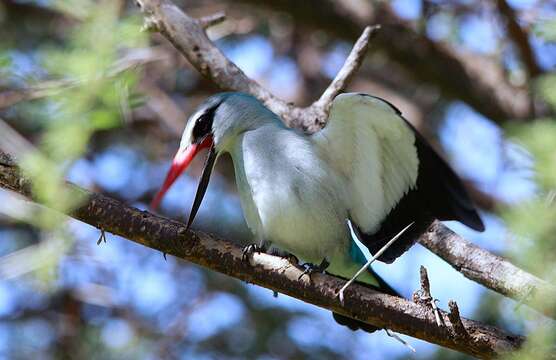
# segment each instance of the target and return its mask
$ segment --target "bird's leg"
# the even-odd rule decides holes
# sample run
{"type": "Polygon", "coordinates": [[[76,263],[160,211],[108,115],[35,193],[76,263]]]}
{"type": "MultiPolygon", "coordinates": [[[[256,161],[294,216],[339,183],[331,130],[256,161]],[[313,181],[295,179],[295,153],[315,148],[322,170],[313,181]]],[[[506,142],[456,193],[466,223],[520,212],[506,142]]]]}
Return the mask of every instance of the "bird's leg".
{"type": "Polygon", "coordinates": [[[298,278],[299,281],[304,275],[308,275],[310,279],[310,275],[314,273],[321,273],[325,271],[328,267],[330,264],[326,259],[325,257],[318,266],[311,263],[305,263],[301,265],[306,269],[302,273],[298,278]]]}
{"type": "MultiPolygon", "coordinates": [[[[414,224],[414,222],[412,222],[403,229],[387,243],[361,268],[357,272],[340,290],[338,294],[341,303],[343,304],[344,296],[344,292],[361,274],[362,273],[367,270],[369,266],[389,248],[398,238],[414,224]]],[[[352,231],[357,237],[357,232],[353,231],[353,229],[350,221],[348,219],[348,225],[352,231]]]]}

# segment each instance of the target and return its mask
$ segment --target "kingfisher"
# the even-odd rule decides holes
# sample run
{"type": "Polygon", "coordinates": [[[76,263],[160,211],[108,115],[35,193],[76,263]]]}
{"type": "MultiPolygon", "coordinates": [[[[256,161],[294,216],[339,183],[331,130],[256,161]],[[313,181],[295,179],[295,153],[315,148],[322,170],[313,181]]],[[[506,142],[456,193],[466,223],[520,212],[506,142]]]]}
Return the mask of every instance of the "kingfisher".
{"type": "MultiPolygon", "coordinates": [[[[293,255],[307,263],[310,271],[323,271],[349,280],[366,262],[366,258],[353,236],[382,262],[390,263],[409,249],[434,220],[456,220],[477,231],[484,231],[484,226],[460,179],[449,166],[390,102],[374,96],[360,93],[342,93],[332,101],[327,124],[320,131],[310,134],[286,127],[279,117],[252,95],[236,92],[214,94],[201,104],[187,122],[179,147],[163,185],[150,206],[155,209],[176,179],[185,171],[192,160],[203,148],[209,150],[187,225],[192,223],[208,186],[211,172],[219,156],[227,152],[232,159],[241,205],[247,225],[254,235],[254,246],[246,247],[247,251],[275,250],[293,255]],[[395,236],[397,240],[384,248],[395,236]]],[[[400,296],[369,267],[357,280],[390,294],[400,296]]],[[[334,313],[335,321],[352,329],[361,329],[371,332],[377,329],[365,323],[334,313]]]]}

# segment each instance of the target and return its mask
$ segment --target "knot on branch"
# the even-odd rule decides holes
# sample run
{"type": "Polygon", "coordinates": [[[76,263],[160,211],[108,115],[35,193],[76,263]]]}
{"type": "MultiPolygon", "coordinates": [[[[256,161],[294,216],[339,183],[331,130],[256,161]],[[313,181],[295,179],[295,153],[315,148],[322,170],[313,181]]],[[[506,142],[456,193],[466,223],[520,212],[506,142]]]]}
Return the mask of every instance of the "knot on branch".
{"type": "Polygon", "coordinates": [[[201,28],[205,29],[205,30],[211,27],[221,23],[225,21],[226,17],[225,13],[221,11],[201,18],[197,20],[197,22],[201,28]]]}
{"type": "Polygon", "coordinates": [[[13,167],[15,166],[15,162],[14,161],[10,155],[6,153],[0,152],[0,165],[2,165],[8,167],[13,167]]]}
{"type": "Polygon", "coordinates": [[[425,306],[431,308],[435,316],[436,323],[440,328],[444,323],[443,319],[440,315],[440,313],[436,304],[438,300],[433,298],[431,294],[430,287],[430,283],[427,271],[425,267],[421,265],[420,270],[420,289],[416,291],[413,295],[413,301],[420,304],[425,306]]]}
{"type": "Polygon", "coordinates": [[[450,300],[448,305],[450,311],[447,316],[451,322],[454,333],[454,338],[460,340],[467,340],[470,336],[465,327],[461,319],[458,306],[454,300],[450,300]]]}

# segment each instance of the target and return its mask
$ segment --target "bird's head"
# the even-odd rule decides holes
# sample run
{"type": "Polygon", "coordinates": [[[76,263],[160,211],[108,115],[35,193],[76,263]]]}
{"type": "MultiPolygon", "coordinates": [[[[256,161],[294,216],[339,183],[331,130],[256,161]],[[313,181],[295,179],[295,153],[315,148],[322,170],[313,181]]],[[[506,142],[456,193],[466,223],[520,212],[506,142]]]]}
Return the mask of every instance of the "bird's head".
{"type": "Polygon", "coordinates": [[[219,153],[228,149],[234,141],[238,135],[263,123],[265,118],[277,117],[261,103],[252,96],[241,93],[221,93],[210,97],[202,103],[189,119],[182,136],[179,148],[173,160],[163,185],[150,205],[153,210],[157,208],[165,194],[176,180],[187,168],[196,155],[202,150],[208,148],[209,152],[188,221],[188,228],[194,218],[207,188],[211,172],[219,153]]]}

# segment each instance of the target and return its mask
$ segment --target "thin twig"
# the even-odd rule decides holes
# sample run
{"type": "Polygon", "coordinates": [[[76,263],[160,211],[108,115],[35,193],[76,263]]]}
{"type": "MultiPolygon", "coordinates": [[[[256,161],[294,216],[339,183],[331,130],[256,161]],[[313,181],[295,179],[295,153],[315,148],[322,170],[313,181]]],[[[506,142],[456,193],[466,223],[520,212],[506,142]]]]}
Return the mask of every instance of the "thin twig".
{"type": "Polygon", "coordinates": [[[327,114],[334,98],[345,89],[349,82],[361,65],[367,52],[370,41],[377,33],[380,28],[380,24],[373,26],[367,26],[359,38],[354,45],[349,55],[345,61],[342,67],[330,84],[320,97],[312,106],[315,107],[320,107],[327,114]]]}
{"type": "Polygon", "coordinates": [[[503,19],[506,26],[507,35],[515,45],[528,76],[534,78],[543,72],[537,61],[535,53],[529,39],[529,33],[520,25],[518,20],[519,16],[508,2],[507,0],[496,0],[495,2],[500,15],[503,19]]]}
{"type": "MultiPolygon", "coordinates": [[[[340,303],[344,304],[344,293],[347,288],[365,271],[369,268],[369,266],[381,256],[398,238],[414,224],[414,222],[412,222],[403,229],[395,236],[382,247],[372,258],[368,260],[366,264],[358,270],[356,274],[342,287],[338,293],[340,303]]],[[[352,226],[351,221],[348,220],[347,223],[350,229],[351,233],[358,235],[352,226]]]]}
{"type": "Polygon", "coordinates": [[[404,340],[399,336],[395,333],[391,331],[388,329],[384,329],[387,335],[395,339],[401,343],[414,353],[416,353],[416,351],[408,342],[404,340]]]}
{"type": "Polygon", "coordinates": [[[210,27],[214,26],[223,22],[226,18],[225,12],[221,11],[198,19],[199,24],[202,28],[206,30],[210,27]]]}

